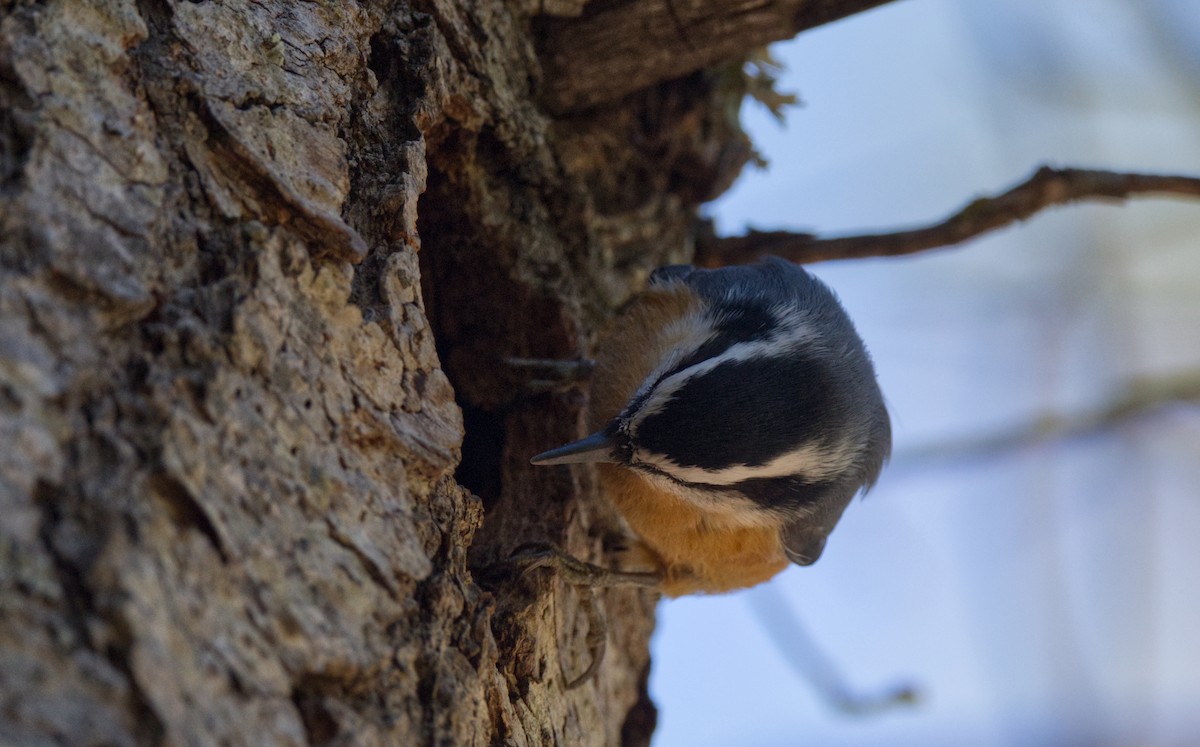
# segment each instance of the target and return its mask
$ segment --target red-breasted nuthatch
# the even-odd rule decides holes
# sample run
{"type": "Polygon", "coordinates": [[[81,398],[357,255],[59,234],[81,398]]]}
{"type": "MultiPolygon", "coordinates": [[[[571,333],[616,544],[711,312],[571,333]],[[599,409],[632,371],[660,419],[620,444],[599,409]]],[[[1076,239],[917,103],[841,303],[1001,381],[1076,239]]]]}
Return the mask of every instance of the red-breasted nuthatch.
{"type": "Polygon", "coordinates": [[[602,488],[636,535],[668,595],[724,591],[756,585],[776,575],[791,561],[805,566],[819,558],[828,535],[855,494],[874,484],[891,449],[890,422],[869,356],[851,321],[830,289],[797,265],[772,257],[756,265],[706,270],[683,266],[662,267],[651,275],[648,289],[636,296],[601,334],[588,411],[592,436],[533,457],[534,465],[598,462],[602,488]]]}

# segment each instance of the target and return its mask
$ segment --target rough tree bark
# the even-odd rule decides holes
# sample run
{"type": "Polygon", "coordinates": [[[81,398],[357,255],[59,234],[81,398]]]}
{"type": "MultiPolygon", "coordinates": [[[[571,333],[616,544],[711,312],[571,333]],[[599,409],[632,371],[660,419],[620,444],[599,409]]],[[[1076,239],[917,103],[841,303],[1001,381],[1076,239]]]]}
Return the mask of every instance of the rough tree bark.
{"type": "Polygon", "coordinates": [[[626,19],[634,4],[619,2],[332,2],[133,0],[6,0],[0,11],[0,744],[255,744],[646,744],[655,718],[645,690],[654,596],[613,590],[599,599],[611,642],[599,676],[574,691],[562,683],[589,665],[587,600],[544,575],[483,592],[468,569],[540,539],[598,561],[616,523],[585,472],[530,469],[528,455],[579,435],[581,393],[528,396],[504,356],[584,358],[597,325],[656,265],[687,259],[695,207],[725,187],[750,153],[729,112],[739,93],[737,56],[770,39],[876,3],[859,0],[783,3],[716,2],[744,25],[698,22],[686,35],[687,62],[651,56],[661,33],[621,49],[638,73],[635,85],[599,90],[596,56],[572,58],[572,48],[609,12],[626,19]]]}

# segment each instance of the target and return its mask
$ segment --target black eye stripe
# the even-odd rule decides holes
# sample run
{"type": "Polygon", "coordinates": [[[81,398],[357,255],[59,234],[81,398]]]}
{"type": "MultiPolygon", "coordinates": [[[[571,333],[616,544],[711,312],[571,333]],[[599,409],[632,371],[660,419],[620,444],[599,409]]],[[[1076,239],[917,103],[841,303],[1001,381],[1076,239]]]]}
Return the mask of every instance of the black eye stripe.
{"type": "Polygon", "coordinates": [[[764,508],[795,509],[803,505],[816,504],[832,485],[828,482],[809,482],[798,476],[786,476],[775,478],[751,478],[729,486],[730,489],[740,493],[764,508]]]}
{"type": "MultiPolygon", "coordinates": [[[[793,510],[801,506],[816,504],[834,483],[823,481],[809,481],[800,476],[793,475],[774,478],[751,478],[726,486],[721,486],[719,490],[740,494],[764,509],[782,509],[793,510]]],[[[653,465],[645,464],[630,465],[635,469],[664,478],[680,486],[706,492],[713,491],[713,486],[680,479],[653,465]]]]}
{"type": "Polygon", "coordinates": [[[760,466],[799,445],[834,435],[846,426],[845,419],[847,408],[845,385],[833,371],[814,359],[798,355],[780,358],[757,358],[724,362],[698,376],[690,377],[666,406],[642,419],[637,428],[638,447],[667,456],[681,466],[718,470],[737,465],[760,466]],[[712,407],[713,402],[722,402],[721,408],[712,407]]]}

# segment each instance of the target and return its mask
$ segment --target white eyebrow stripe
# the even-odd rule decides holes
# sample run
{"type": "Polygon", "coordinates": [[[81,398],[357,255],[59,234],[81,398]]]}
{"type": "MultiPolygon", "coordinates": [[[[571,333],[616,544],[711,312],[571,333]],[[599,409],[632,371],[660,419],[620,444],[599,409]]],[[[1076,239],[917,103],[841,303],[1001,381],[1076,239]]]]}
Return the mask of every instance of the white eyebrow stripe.
{"type": "Polygon", "coordinates": [[[634,402],[642,398],[648,393],[660,376],[678,364],[688,354],[698,349],[715,334],[713,320],[705,309],[688,314],[667,326],[663,331],[663,336],[667,338],[677,337],[678,341],[658,365],[648,374],[629,401],[634,402]]]}
{"type": "MultiPolygon", "coordinates": [[[[736,343],[718,355],[699,362],[668,377],[659,383],[629,420],[628,431],[635,439],[638,428],[646,418],[660,412],[691,379],[702,375],[723,364],[740,362],[760,358],[778,357],[804,345],[812,344],[821,338],[812,326],[801,321],[783,329],[783,333],[763,340],[736,343]]],[[[695,352],[716,330],[711,327],[712,333],[688,352],[695,352]]],[[[674,356],[676,360],[681,359],[682,355],[674,356]]]]}
{"type": "Polygon", "coordinates": [[[715,470],[677,464],[667,456],[644,450],[635,450],[632,461],[635,466],[640,463],[650,465],[676,479],[685,482],[721,486],[730,486],[749,479],[766,479],[793,476],[801,477],[808,481],[817,482],[836,476],[852,466],[861,449],[851,441],[846,440],[836,444],[808,443],[798,448],[780,455],[759,466],[737,465],[715,470]]]}

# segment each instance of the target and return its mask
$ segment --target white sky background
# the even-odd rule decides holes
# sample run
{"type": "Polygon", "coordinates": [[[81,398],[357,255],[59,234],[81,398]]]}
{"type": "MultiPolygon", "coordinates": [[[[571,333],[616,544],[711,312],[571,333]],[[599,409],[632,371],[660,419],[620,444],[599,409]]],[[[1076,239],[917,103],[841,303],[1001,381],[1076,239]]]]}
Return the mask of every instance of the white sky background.
{"type": "MultiPolygon", "coordinates": [[[[752,608],[746,594],[669,601],[661,605],[651,685],[661,715],[654,747],[841,745],[915,746],[1200,745],[1200,406],[1177,404],[1086,436],[972,460],[920,461],[917,452],[1025,426],[1045,412],[1075,413],[1111,402],[1134,377],[1200,373],[1200,202],[1153,200],[1118,206],[1067,207],[961,248],[911,258],[821,264],[814,269],[838,291],[872,351],[893,416],[897,455],[874,493],[850,507],[816,566],[790,569],[773,583],[854,687],[868,693],[911,678],[926,695],[917,708],[855,720],[831,712],[787,665],[752,608]]],[[[756,106],[746,110],[748,128],[772,167],[747,174],[712,210],[723,232],[784,227],[835,235],[939,220],[978,193],[995,193],[1026,177],[1038,163],[1200,174],[1200,1],[1185,0],[909,0],[820,29],[774,49],[789,71],[779,88],[798,92],[806,106],[791,110],[784,130],[756,106]]]]}

